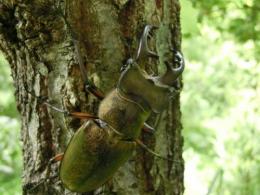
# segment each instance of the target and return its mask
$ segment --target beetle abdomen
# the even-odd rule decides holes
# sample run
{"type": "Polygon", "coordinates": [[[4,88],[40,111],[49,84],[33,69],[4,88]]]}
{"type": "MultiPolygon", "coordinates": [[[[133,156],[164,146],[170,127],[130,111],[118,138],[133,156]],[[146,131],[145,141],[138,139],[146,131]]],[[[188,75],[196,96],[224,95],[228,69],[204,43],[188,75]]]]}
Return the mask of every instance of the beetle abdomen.
{"type": "Polygon", "coordinates": [[[60,178],[63,183],[66,187],[72,191],[81,192],[85,192],[93,190],[97,188],[106,182],[124,162],[126,162],[132,154],[135,147],[135,142],[121,140],[114,132],[108,129],[103,129],[99,127],[92,121],[88,121],[75,133],[68,146],[65,152],[60,168],[60,178]]]}

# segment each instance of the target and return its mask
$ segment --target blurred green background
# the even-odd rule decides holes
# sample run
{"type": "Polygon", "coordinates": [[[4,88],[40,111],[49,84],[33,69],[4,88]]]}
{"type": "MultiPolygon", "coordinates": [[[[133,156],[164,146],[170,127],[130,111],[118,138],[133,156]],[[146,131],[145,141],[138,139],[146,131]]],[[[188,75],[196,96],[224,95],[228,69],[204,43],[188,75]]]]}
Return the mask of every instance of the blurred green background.
{"type": "Polygon", "coordinates": [[[185,163],[185,183],[187,195],[260,195],[260,91],[260,54],[260,0],[217,0],[213,1],[191,0],[182,0],[183,49],[186,59],[186,69],[184,75],[184,90],[182,94],[182,107],[185,143],[184,153],[185,163]]]}
{"type": "MultiPolygon", "coordinates": [[[[182,106],[185,144],[184,148],[185,168],[185,195],[260,195],[260,87],[260,54],[260,0],[217,0],[213,1],[191,0],[181,0],[182,8],[181,18],[183,38],[183,51],[186,61],[186,69],[184,75],[184,89],[182,95],[182,106]]],[[[3,56],[0,55],[0,147],[0,191],[0,195],[9,195],[22,194],[20,182],[22,162],[19,135],[20,126],[13,95],[14,91],[12,84],[9,67],[3,56]]]]}
{"type": "Polygon", "coordinates": [[[0,52],[0,149],[1,153],[0,158],[0,195],[21,195],[21,181],[22,157],[20,137],[20,133],[19,131],[20,125],[19,118],[18,114],[16,110],[16,105],[14,97],[14,89],[13,85],[9,66],[3,55],[2,56],[0,52]]]}

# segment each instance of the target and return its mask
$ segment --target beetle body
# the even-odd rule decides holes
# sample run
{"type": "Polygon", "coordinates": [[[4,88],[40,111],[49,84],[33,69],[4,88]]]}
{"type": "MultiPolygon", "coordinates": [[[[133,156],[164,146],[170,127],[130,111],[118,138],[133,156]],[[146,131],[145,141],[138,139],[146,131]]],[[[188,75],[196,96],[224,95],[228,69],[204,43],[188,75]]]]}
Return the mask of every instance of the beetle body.
{"type": "Polygon", "coordinates": [[[115,89],[102,101],[99,110],[99,118],[110,123],[108,124],[117,130],[119,130],[122,135],[118,134],[109,127],[102,128],[97,124],[91,120],[83,124],[81,128],[75,133],[67,148],[60,167],[60,178],[65,186],[72,191],[83,192],[89,191],[95,189],[107,181],[121,165],[127,161],[133,153],[136,144],[134,141],[140,134],[141,129],[145,121],[148,117],[150,113],[148,110],[144,110],[137,104],[121,97],[118,90],[115,89]]]}

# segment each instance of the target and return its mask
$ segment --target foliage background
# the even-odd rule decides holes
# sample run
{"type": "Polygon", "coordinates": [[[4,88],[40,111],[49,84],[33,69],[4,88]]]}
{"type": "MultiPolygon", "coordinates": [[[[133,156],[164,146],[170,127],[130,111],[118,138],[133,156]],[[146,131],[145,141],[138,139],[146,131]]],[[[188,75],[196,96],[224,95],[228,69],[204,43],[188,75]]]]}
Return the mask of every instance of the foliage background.
{"type": "Polygon", "coordinates": [[[20,128],[18,115],[16,110],[16,106],[14,96],[14,89],[12,83],[12,79],[10,73],[10,68],[8,64],[5,60],[3,55],[0,54],[0,115],[0,149],[1,153],[0,158],[0,194],[5,195],[16,195],[21,194],[21,168],[22,170],[21,144],[19,138],[19,128],[20,128]]]}
{"type": "Polygon", "coordinates": [[[228,1],[224,0],[208,1],[182,0],[183,10],[182,20],[183,28],[183,51],[186,56],[186,68],[184,76],[184,91],[182,95],[183,117],[185,144],[185,150],[184,155],[186,163],[185,179],[186,189],[186,194],[191,194],[251,195],[256,195],[260,193],[260,146],[259,142],[260,132],[260,68],[259,64],[260,34],[260,1],[254,0],[244,0],[228,1]]]}
{"type": "MultiPolygon", "coordinates": [[[[223,195],[258,195],[260,191],[260,145],[258,140],[260,136],[260,68],[259,63],[260,39],[260,1],[254,0],[217,0],[213,1],[191,0],[181,0],[182,8],[182,14],[181,18],[183,37],[183,51],[186,61],[186,69],[184,75],[184,89],[182,95],[182,107],[185,143],[184,156],[186,162],[185,179],[186,195],[202,195],[206,194],[223,195]]],[[[0,194],[7,195],[21,194],[21,172],[22,162],[19,135],[19,118],[15,108],[14,91],[8,65],[1,54],[0,57],[0,150],[2,154],[0,158],[0,194]]]]}

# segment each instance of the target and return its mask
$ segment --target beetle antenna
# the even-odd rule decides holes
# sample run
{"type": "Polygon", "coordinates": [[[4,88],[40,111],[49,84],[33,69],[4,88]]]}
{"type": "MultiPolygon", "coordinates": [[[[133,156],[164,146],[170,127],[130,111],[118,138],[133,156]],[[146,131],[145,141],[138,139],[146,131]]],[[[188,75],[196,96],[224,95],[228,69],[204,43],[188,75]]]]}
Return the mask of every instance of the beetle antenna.
{"type": "Polygon", "coordinates": [[[156,157],[164,160],[173,162],[178,163],[182,163],[179,161],[173,160],[166,157],[162,156],[154,151],[152,150],[140,140],[138,139],[135,140],[135,141],[137,144],[148,152],[155,156],[156,157]]]}

